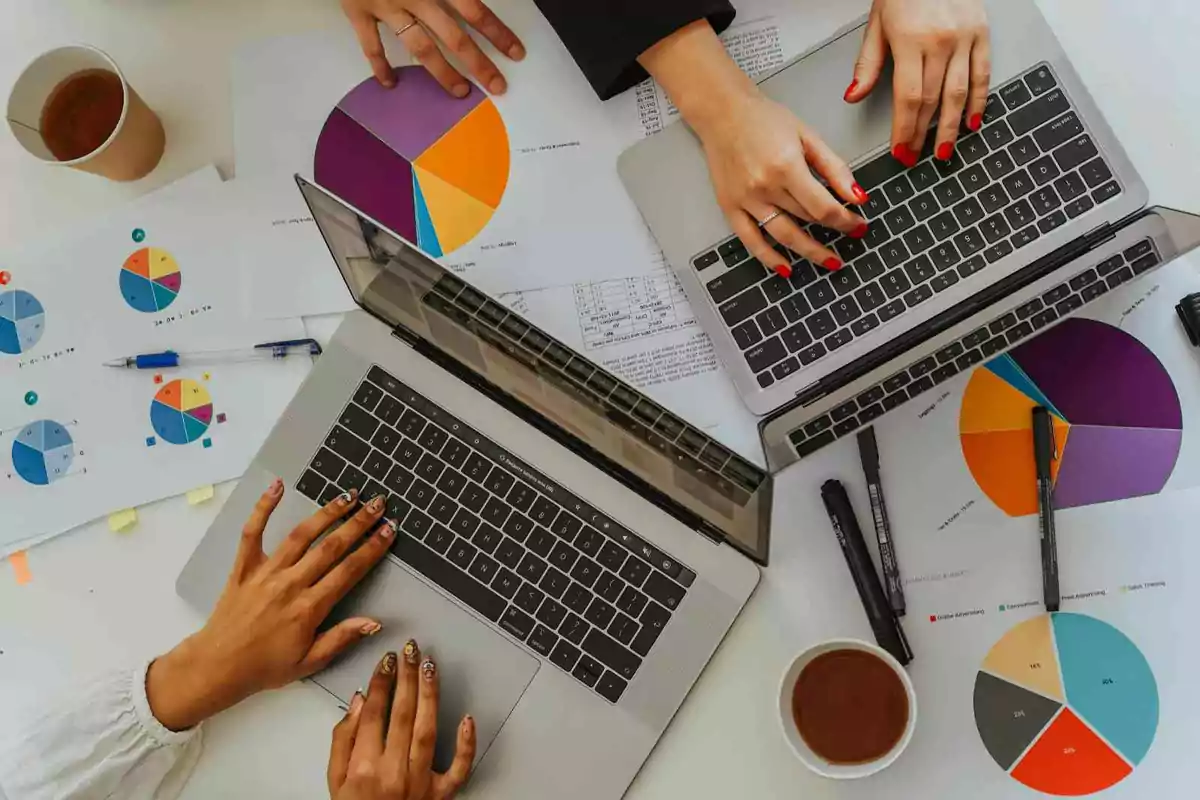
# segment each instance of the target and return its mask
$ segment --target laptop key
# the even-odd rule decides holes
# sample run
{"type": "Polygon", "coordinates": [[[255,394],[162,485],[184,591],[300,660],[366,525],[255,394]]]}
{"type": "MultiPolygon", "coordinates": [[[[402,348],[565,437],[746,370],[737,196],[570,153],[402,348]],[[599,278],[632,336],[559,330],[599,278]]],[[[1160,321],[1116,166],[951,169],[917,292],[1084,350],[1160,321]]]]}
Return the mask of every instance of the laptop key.
{"type": "Polygon", "coordinates": [[[400,528],[410,536],[421,541],[432,529],[435,523],[430,517],[419,510],[413,509],[405,518],[400,528]]]}
{"type": "Polygon", "coordinates": [[[535,628],[527,642],[534,651],[543,656],[549,657],[559,641],[558,636],[549,628],[544,625],[539,624],[535,628]]]}
{"type": "Polygon", "coordinates": [[[917,362],[909,367],[909,374],[914,378],[919,378],[931,372],[937,365],[937,359],[933,356],[929,356],[917,362]]]}
{"type": "Polygon", "coordinates": [[[719,260],[719,255],[717,251],[710,251],[696,258],[693,263],[697,271],[701,271],[714,264],[719,260]]]}
{"type": "Polygon", "coordinates": [[[1082,299],[1075,295],[1067,297],[1054,308],[1060,317],[1064,316],[1082,307],[1083,303],[1082,299]]]}
{"type": "Polygon", "coordinates": [[[993,151],[1003,147],[1013,140],[1015,137],[1008,125],[1002,121],[997,122],[984,128],[981,135],[993,151]]]}
{"type": "Polygon", "coordinates": [[[1002,214],[995,214],[981,223],[980,229],[989,244],[993,244],[1011,234],[1012,230],[1004,218],[1002,214]]]}
{"type": "Polygon", "coordinates": [[[462,538],[456,538],[449,549],[447,555],[450,561],[463,569],[468,569],[473,560],[479,552],[472,544],[462,538]]]}
{"type": "Polygon", "coordinates": [[[808,318],[805,323],[813,337],[820,339],[837,329],[837,325],[832,314],[826,309],[817,312],[808,318]]]}
{"type": "Polygon", "coordinates": [[[783,344],[778,336],[774,336],[745,352],[745,358],[752,371],[761,372],[786,357],[787,353],[783,344]]]}
{"type": "Polygon", "coordinates": [[[973,164],[986,156],[989,151],[988,146],[981,136],[977,135],[970,135],[958,141],[955,150],[955,154],[960,155],[967,165],[973,164]]]}
{"type": "Polygon", "coordinates": [[[870,283],[860,288],[854,293],[854,297],[857,301],[861,309],[865,312],[870,312],[887,301],[884,293],[878,283],[870,283]]]}
{"type": "Polygon", "coordinates": [[[906,173],[909,179],[917,192],[923,192],[931,188],[935,185],[942,179],[934,166],[931,162],[925,161],[906,173]]]}
{"type": "Polygon", "coordinates": [[[889,151],[856,168],[854,174],[856,181],[869,192],[876,187],[881,185],[904,172],[905,167],[892,157],[889,151]]]}
{"type": "Polygon", "coordinates": [[[490,621],[497,622],[503,613],[506,605],[505,599],[494,591],[458,569],[416,540],[402,536],[396,538],[390,551],[404,563],[490,621]]]}
{"type": "Polygon", "coordinates": [[[926,283],[915,288],[904,296],[904,301],[910,309],[932,297],[934,293],[932,288],[926,283]]]}
{"type": "Polygon", "coordinates": [[[935,168],[941,176],[946,177],[954,174],[962,169],[966,165],[963,159],[956,150],[948,162],[938,159],[933,162],[935,168]]]}
{"type": "MultiPolygon", "coordinates": [[[[489,584],[493,579],[500,568],[499,563],[491,558],[486,552],[482,552],[474,559],[467,572],[473,577],[485,584],[489,584]]],[[[476,541],[478,544],[478,536],[476,541]]]]}
{"type": "Polygon", "coordinates": [[[826,355],[827,351],[824,345],[820,342],[816,342],[810,346],[798,351],[796,355],[801,364],[806,366],[818,360],[826,355]]]}
{"type": "Polygon", "coordinates": [[[1134,274],[1142,274],[1158,264],[1159,262],[1156,254],[1151,253],[1136,260],[1130,265],[1134,274]]]}
{"type": "Polygon", "coordinates": [[[1052,231],[1065,224],[1067,220],[1066,214],[1060,210],[1054,212],[1038,221],[1038,229],[1043,234],[1047,234],[1052,231]]]}
{"type": "Polygon", "coordinates": [[[911,379],[907,372],[901,372],[891,376],[882,383],[882,386],[885,391],[891,393],[903,387],[909,383],[911,379]]]}
{"type": "Polygon", "coordinates": [[[807,287],[804,293],[806,298],[814,309],[818,309],[836,300],[837,294],[828,279],[822,279],[807,287]]]}
{"type": "Polygon", "coordinates": [[[1018,80],[1000,89],[999,95],[1009,110],[1013,110],[1026,103],[1032,99],[1032,94],[1023,81],[1018,80]]]}
{"type": "Polygon", "coordinates": [[[575,667],[572,671],[572,676],[590,688],[594,687],[601,676],[605,671],[604,667],[597,661],[584,653],[577,663],[575,667]]]}
{"type": "MultiPolygon", "coordinates": [[[[1017,167],[1022,167],[1040,156],[1041,152],[1031,137],[1026,136],[1017,140],[1007,147],[1007,151],[1017,167]]],[[[1005,180],[1019,176],[1023,174],[1025,179],[1029,179],[1028,173],[1024,170],[1005,180]]]]}
{"type": "Polygon", "coordinates": [[[946,179],[936,186],[933,190],[934,195],[943,208],[948,208],[959,202],[967,196],[959,183],[957,178],[951,177],[946,179]]]}
{"type": "Polygon", "coordinates": [[[961,227],[953,212],[949,210],[940,214],[932,219],[929,224],[930,229],[935,238],[938,242],[942,242],[956,233],[960,231],[961,227]]]}
{"type": "Polygon", "coordinates": [[[912,285],[902,269],[893,269],[882,278],[880,282],[883,289],[890,299],[894,299],[910,289],[912,285]]]}
{"type": "Polygon", "coordinates": [[[611,572],[605,570],[598,579],[594,587],[594,591],[601,597],[610,603],[617,604],[627,586],[620,578],[611,572]]]}
{"type": "Polygon", "coordinates": [[[1074,291],[1079,291],[1090,284],[1095,283],[1098,279],[1098,275],[1096,270],[1089,269],[1075,276],[1068,281],[1069,287],[1074,291]]]}
{"type": "Polygon", "coordinates": [[[884,214],[883,221],[892,235],[897,236],[903,233],[917,223],[912,213],[908,210],[907,206],[895,207],[884,214]]]}
{"type": "Polygon", "coordinates": [[[962,259],[952,242],[945,242],[935,247],[929,252],[929,256],[937,270],[943,271],[953,266],[962,259]]]}
{"type": "Polygon", "coordinates": [[[1033,334],[1033,330],[1032,325],[1028,322],[1023,322],[1007,331],[1005,335],[1007,343],[1011,346],[1033,334]]]}
{"type": "Polygon", "coordinates": [[[859,422],[854,417],[845,421],[838,423],[832,430],[834,437],[841,438],[855,431],[860,427],[859,422]]]}
{"type": "Polygon", "coordinates": [[[950,364],[937,368],[929,377],[935,385],[944,382],[958,373],[958,367],[954,364],[950,364]]]}
{"type": "Polygon", "coordinates": [[[363,472],[352,465],[348,465],[339,477],[337,483],[344,491],[357,490],[361,493],[367,484],[369,480],[368,476],[363,472]]]}
{"type": "Polygon", "coordinates": [[[909,399],[913,399],[918,395],[932,389],[934,385],[933,380],[927,376],[916,380],[906,388],[909,399]]]}
{"type": "Polygon", "coordinates": [[[777,380],[782,380],[799,371],[801,365],[797,359],[793,357],[789,357],[772,368],[770,375],[777,380]]]}
{"type": "Polygon", "coordinates": [[[878,253],[883,260],[887,267],[892,268],[899,266],[907,261],[912,256],[909,252],[901,239],[897,238],[890,241],[881,247],[878,253]]]}
{"type": "Polygon", "coordinates": [[[546,598],[545,594],[538,589],[531,583],[524,583],[513,598],[513,602],[520,608],[529,614],[535,614],[538,610],[541,604],[546,598]]]}
{"type": "Polygon", "coordinates": [[[879,308],[877,313],[881,321],[885,322],[889,321],[902,313],[906,310],[902,300],[897,299],[879,308]]]}
{"type": "Polygon", "coordinates": [[[580,651],[574,646],[567,641],[560,640],[554,648],[550,656],[550,661],[565,671],[570,672],[581,655],[580,651]]]}
{"type": "Polygon", "coordinates": [[[1059,89],[1054,89],[1010,114],[1007,120],[1016,135],[1021,136],[1039,127],[1052,119],[1069,110],[1069,103],[1063,92],[1059,89]]]}
{"type": "Polygon", "coordinates": [[[594,597],[584,614],[584,619],[602,629],[606,628],[609,623],[615,617],[616,611],[611,605],[598,597],[594,597]]]}
{"type": "Polygon", "coordinates": [[[1055,162],[1062,171],[1068,172],[1097,156],[1098,152],[1096,147],[1089,136],[1085,134],[1074,139],[1055,150],[1053,154],[1055,162]]]}
{"type": "Polygon", "coordinates": [[[457,503],[442,494],[437,493],[427,508],[428,513],[436,520],[446,525],[450,525],[460,508],[457,503]]]}
{"type": "Polygon", "coordinates": [[[1060,175],[1061,171],[1059,167],[1051,156],[1045,156],[1030,164],[1029,171],[1032,179],[1037,185],[1042,186],[1052,181],[1060,175]]]}
{"type": "Polygon", "coordinates": [[[314,501],[318,501],[325,489],[327,485],[326,479],[312,469],[307,469],[296,483],[296,489],[302,494],[314,501]]]}
{"type": "Polygon", "coordinates": [[[623,613],[617,613],[607,628],[608,633],[620,643],[628,646],[636,634],[639,628],[638,622],[623,613]]]}
{"type": "Polygon", "coordinates": [[[1081,292],[1081,296],[1084,302],[1089,302],[1099,297],[1110,289],[1103,280],[1090,285],[1081,292]]]}
{"type": "Polygon", "coordinates": [[[617,675],[627,680],[632,679],[641,664],[641,658],[635,655],[614,639],[597,629],[591,629],[582,643],[582,649],[613,670],[617,675]]]}
{"type": "Polygon", "coordinates": [[[933,245],[935,241],[933,235],[928,226],[922,224],[914,228],[904,235],[904,240],[911,253],[915,255],[923,252],[933,245]]]}
{"type": "Polygon", "coordinates": [[[959,234],[954,238],[954,242],[958,250],[965,256],[971,256],[983,249],[987,245],[981,233],[977,229],[969,228],[959,234]]]}
{"type": "Polygon", "coordinates": [[[597,580],[601,571],[599,565],[588,557],[584,556],[578,559],[571,571],[571,577],[585,587],[591,588],[597,580]]]}
{"type": "Polygon", "coordinates": [[[1133,278],[1133,270],[1128,267],[1124,267],[1118,271],[1113,273],[1106,279],[1106,283],[1110,289],[1115,287],[1133,278]]]}
{"type": "Polygon", "coordinates": [[[1013,253],[1015,249],[1012,244],[1007,241],[1002,240],[995,245],[989,248],[984,252],[984,256],[989,264],[994,263],[1013,253]]]}
{"type": "Polygon", "coordinates": [[[495,556],[500,563],[511,569],[516,569],[525,554],[523,548],[513,540],[505,538],[498,546],[495,552],[495,556]]]}
{"type": "Polygon", "coordinates": [[[719,311],[728,326],[734,326],[763,310],[768,306],[768,302],[762,290],[755,286],[719,307],[719,311]]]}
{"type": "Polygon", "coordinates": [[[824,344],[827,350],[831,352],[848,344],[853,340],[854,335],[852,331],[844,327],[828,337],[824,340],[824,344]]]}
{"type": "Polygon", "coordinates": [[[879,327],[881,323],[876,315],[871,313],[855,321],[851,324],[850,329],[854,335],[860,337],[879,327]]]}
{"type": "Polygon", "coordinates": [[[1068,218],[1073,219],[1078,217],[1095,207],[1095,203],[1087,196],[1083,196],[1067,204],[1064,209],[1068,218]]]}
{"type": "Polygon", "coordinates": [[[954,271],[939,274],[929,284],[937,294],[944,291],[959,282],[959,277],[954,271]]]}
{"type": "Polygon", "coordinates": [[[982,163],[986,170],[989,177],[994,181],[998,181],[1012,173],[1016,168],[1014,161],[1004,150],[999,152],[989,155],[982,163]]]}
{"type": "Polygon", "coordinates": [[[974,256],[958,266],[956,271],[964,279],[973,275],[983,269],[987,263],[982,256],[974,256]]]}
{"type": "Polygon", "coordinates": [[[903,269],[914,286],[930,279],[936,274],[936,270],[931,261],[927,256],[922,255],[907,264],[903,269]]]}
{"type": "Polygon", "coordinates": [[[1102,158],[1097,158],[1085,164],[1080,169],[1080,173],[1089,187],[1094,188],[1106,182],[1112,177],[1112,173],[1102,158]]]}
{"type": "Polygon", "coordinates": [[[1058,194],[1064,201],[1068,202],[1085,193],[1087,189],[1085,182],[1077,173],[1069,173],[1055,181],[1054,186],[1058,194]]]}
{"type": "Polygon", "coordinates": [[[351,464],[357,465],[362,464],[370,453],[371,449],[367,443],[339,425],[335,425],[333,429],[326,439],[325,444],[328,448],[351,464]]]}
{"type": "Polygon", "coordinates": [[[982,345],[980,349],[985,358],[995,355],[1003,351],[1007,346],[1007,340],[1005,336],[997,336],[982,345]]]}
{"type": "Polygon", "coordinates": [[[759,283],[769,274],[757,259],[744,263],[707,283],[706,288],[715,303],[721,304],[734,297],[743,291],[759,283]]]}
{"type": "Polygon", "coordinates": [[[855,401],[851,400],[833,409],[831,416],[835,422],[840,422],[854,416],[858,409],[858,405],[855,401]]]}
{"type": "Polygon", "coordinates": [[[342,491],[335,483],[328,483],[316,501],[319,505],[323,506],[328,504],[341,495],[342,491]]]}

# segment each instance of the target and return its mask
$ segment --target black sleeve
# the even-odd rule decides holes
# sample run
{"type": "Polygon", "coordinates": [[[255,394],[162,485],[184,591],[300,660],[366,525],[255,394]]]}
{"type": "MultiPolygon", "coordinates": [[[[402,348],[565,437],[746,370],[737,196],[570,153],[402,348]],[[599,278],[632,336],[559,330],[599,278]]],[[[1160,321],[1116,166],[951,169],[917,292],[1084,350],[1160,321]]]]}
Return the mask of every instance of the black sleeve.
{"type": "Polygon", "coordinates": [[[729,0],[536,0],[537,5],[554,28],[601,99],[605,100],[644,80],[648,76],[636,60],[644,51],[670,34],[699,19],[707,19],[719,34],[733,21],[735,11],[729,0]]]}

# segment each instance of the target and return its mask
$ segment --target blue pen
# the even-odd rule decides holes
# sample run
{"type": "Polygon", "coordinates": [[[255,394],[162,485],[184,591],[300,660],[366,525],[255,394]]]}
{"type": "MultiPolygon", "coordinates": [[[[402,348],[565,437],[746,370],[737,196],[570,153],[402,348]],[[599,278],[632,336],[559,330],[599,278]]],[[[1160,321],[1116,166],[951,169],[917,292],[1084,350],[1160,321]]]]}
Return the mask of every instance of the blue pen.
{"type": "Polygon", "coordinates": [[[103,364],[108,367],[132,369],[166,369],[193,365],[216,364],[278,359],[299,355],[314,357],[323,353],[320,344],[313,339],[300,339],[259,344],[245,349],[186,353],[167,351],[137,355],[111,360],[103,364]]]}

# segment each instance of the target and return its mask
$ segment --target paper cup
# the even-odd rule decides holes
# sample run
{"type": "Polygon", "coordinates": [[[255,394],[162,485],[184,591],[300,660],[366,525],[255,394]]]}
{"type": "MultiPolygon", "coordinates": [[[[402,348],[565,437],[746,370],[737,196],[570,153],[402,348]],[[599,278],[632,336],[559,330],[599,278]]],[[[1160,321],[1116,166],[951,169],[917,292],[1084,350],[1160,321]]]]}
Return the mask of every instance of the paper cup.
{"type": "Polygon", "coordinates": [[[886,768],[896,761],[909,744],[915,731],[917,716],[917,703],[913,684],[907,672],[893,656],[876,645],[853,639],[841,639],[822,642],[807,649],[798,655],[783,674],[779,692],[778,712],[784,736],[797,756],[810,770],[823,777],[835,779],[852,779],[870,776],[886,768]],[[792,705],[794,687],[805,667],[819,655],[838,650],[861,650],[876,656],[889,665],[901,680],[908,698],[909,714],[905,731],[891,750],[878,759],[868,763],[849,765],[831,763],[811,749],[800,734],[794,720],[792,705]]]}
{"type": "Polygon", "coordinates": [[[150,173],[160,161],[165,149],[165,133],[160,120],[129,84],[114,61],[102,51],[88,45],[73,45],[48,51],[35,59],[21,74],[11,92],[7,107],[8,124],[17,141],[31,154],[46,163],[78,169],[118,181],[137,180],[150,173]],[[70,78],[82,72],[96,70],[113,73],[120,79],[123,90],[123,103],[120,117],[114,129],[105,141],[93,151],[73,160],[59,161],[47,146],[40,132],[43,111],[51,97],[70,78]]]}

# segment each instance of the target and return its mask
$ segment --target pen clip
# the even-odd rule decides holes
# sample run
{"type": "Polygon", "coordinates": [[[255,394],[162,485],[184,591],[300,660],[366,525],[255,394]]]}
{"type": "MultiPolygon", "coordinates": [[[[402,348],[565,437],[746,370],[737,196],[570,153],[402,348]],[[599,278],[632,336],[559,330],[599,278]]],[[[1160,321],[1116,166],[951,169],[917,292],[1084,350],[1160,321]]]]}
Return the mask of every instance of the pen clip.
{"type": "Polygon", "coordinates": [[[288,349],[306,346],[309,348],[309,355],[314,357],[322,354],[323,350],[320,344],[315,339],[309,338],[304,339],[288,340],[274,342],[263,343],[254,346],[254,349],[259,350],[271,349],[276,357],[281,357],[285,356],[288,349]]]}

